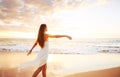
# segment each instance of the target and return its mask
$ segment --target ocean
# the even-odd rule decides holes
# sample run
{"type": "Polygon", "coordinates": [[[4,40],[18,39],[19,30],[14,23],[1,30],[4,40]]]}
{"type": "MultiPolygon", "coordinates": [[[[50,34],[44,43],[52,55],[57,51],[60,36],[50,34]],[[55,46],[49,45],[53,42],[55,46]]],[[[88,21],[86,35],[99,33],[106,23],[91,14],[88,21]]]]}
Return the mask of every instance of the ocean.
{"type": "MultiPolygon", "coordinates": [[[[119,54],[120,52],[120,38],[104,38],[88,39],[75,39],[69,40],[65,38],[51,38],[53,39],[49,39],[49,53],[52,54],[90,54],[105,53],[115,53],[119,54]]],[[[10,38],[0,38],[0,52],[26,52],[31,49],[31,48],[33,45],[35,41],[35,39],[26,39],[10,38]]],[[[37,45],[33,50],[33,52],[38,52],[40,51],[40,47],[37,45]]]]}

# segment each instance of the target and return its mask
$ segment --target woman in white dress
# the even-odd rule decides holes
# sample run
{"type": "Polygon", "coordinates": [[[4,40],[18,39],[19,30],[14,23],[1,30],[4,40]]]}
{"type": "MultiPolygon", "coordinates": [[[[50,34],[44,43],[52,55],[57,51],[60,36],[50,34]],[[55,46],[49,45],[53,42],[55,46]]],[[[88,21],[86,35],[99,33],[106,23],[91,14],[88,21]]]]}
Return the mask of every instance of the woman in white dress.
{"type": "Polygon", "coordinates": [[[30,55],[34,47],[38,44],[41,48],[41,49],[36,58],[32,61],[22,65],[24,66],[22,67],[28,66],[26,65],[30,66],[28,65],[34,66],[38,66],[37,70],[34,72],[32,77],[37,77],[37,76],[42,70],[42,76],[45,77],[46,77],[46,71],[47,65],[48,51],[48,38],[55,38],[66,37],[71,40],[72,38],[70,36],[64,35],[52,35],[46,34],[47,28],[46,24],[41,24],[39,30],[37,39],[34,44],[32,48],[28,51],[27,55],[30,55]]]}

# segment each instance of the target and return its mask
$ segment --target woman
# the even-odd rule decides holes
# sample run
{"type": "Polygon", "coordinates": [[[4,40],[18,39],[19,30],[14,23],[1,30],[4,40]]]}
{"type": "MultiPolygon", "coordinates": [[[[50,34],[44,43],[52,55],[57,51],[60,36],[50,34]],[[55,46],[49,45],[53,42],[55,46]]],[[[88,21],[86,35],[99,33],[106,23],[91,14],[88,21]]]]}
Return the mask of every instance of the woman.
{"type": "Polygon", "coordinates": [[[41,24],[40,28],[39,29],[37,40],[35,42],[33,46],[30,50],[31,51],[28,51],[27,55],[30,55],[34,47],[38,44],[41,48],[41,50],[34,61],[32,61],[29,63],[28,64],[32,63],[30,64],[34,63],[37,67],[38,66],[37,70],[34,72],[32,77],[37,77],[37,76],[42,70],[42,76],[45,77],[46,77],[46,71],[47,65],[48,51],[48,38],[55,38],[66,37],[71,40],[72,38],[70,36],[64,35],[52,35],[46,34],[47,28],[46,24],[41,24]]]}

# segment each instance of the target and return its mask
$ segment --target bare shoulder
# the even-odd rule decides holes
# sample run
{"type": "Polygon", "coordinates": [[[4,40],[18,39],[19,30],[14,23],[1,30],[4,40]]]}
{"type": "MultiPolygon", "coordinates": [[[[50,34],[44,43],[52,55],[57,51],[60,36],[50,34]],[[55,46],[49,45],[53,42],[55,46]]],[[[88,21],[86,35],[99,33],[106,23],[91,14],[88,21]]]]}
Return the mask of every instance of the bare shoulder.
{"type": "Polygon", "coordinates": [[[45,34],[45,37],[50,38],[54,37],[54,35],[49,34],[45,34]]]}
{"type": "Polygon", "coordinates": [[[49,34],[45,34],[46,37],[49,37],[49,34]]]}
{"type": "Polygon", "coordinates": [[[49,34],[45,34],[46,37],[52,37],[54,35],[49,34]]]}

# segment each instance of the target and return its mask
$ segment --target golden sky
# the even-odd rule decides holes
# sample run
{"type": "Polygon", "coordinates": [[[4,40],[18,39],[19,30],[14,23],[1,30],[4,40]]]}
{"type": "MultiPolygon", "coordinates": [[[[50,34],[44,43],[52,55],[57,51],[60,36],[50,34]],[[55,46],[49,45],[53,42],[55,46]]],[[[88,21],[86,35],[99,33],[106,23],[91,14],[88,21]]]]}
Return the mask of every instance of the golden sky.
{"type": "Polygon", "coordinates": [[[37,34],[38,29],[40,24],[45,23],[48,25],[48,33],[55,34],[67,34],[72,36],[75,38],[110,38],[120,38],[120,0],[0,0],[0,38],[35,38],[37,34]]]}

